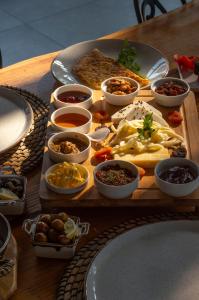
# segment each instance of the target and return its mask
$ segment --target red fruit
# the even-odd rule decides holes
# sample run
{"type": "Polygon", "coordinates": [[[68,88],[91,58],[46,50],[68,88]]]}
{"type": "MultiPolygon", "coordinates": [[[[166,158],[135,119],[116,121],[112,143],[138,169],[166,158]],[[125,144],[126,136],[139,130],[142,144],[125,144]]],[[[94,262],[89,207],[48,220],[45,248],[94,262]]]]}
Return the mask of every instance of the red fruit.
{"type": "Polygon", "coordinates": [[[180,125],[183,119],[181,115],[178,111],[174,111],[169,113],[168,114],[168,119],[170,123],[176,126],[180,125]]]}

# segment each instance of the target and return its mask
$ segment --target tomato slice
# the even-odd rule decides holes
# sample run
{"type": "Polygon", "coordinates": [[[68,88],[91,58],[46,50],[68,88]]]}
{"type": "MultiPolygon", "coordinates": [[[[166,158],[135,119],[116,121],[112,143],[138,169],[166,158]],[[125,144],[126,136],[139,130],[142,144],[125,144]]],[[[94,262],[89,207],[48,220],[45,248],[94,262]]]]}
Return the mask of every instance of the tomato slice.
{"type": "Polygon", "coordinates": [[[195,60],[198,59],[194,56],[190,56],[180,55],[175,54],[177,55],[174,55],[174,58],[176,62],[177,62],[181,69],[182,68],[183,68],[187,70],[192,70],[193,72],[195,64],[195,60]]]}
{"type": "Polygon", "coordinates": [[[102,161],[109,160],[107,159],[112,159],[112,147],[105,147],[103,148],[99,149],[101,150],[96,151],[94,155],[95,159],[102,161]]]}
{"type": "Polygon", "coordinates": [[[178,111],[174,111],[169,113],[168,114],[168,119],[170,123],[176,126],[180,125],[183,119],[181,115],[178,111]]]}
{"type": "Polygon", "coordinates": [[[98,122],[101,123],[109,121],[110,117],[108,113],[106,111],[102,110],[95,112],[93,114],[94,119],[98,122]]]}

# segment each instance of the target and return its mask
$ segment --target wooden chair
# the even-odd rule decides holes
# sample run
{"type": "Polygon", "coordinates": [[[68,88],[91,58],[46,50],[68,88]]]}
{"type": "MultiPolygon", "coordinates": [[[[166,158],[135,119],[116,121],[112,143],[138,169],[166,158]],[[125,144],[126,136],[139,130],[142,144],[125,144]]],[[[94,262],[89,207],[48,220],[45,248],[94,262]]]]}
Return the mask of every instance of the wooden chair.
{"type": "MultiPolygon", "coordinates": [[[[142,22],[150,19],[154,17],[156,13],[156,9],[157,7],[160,11],[160,12],[164,14],[168,12],[167,11],[161,3],[157,0],[145,0],[141,1],[137,0],[134,0],[134,6],[138,23],[142,23],[142,22]],[[149,10],[149,14],[146,14],[146,10],[148,6],[149,10]]],[[[186,4],[186,0],[180,0],[183,5],[186,4]]]]}

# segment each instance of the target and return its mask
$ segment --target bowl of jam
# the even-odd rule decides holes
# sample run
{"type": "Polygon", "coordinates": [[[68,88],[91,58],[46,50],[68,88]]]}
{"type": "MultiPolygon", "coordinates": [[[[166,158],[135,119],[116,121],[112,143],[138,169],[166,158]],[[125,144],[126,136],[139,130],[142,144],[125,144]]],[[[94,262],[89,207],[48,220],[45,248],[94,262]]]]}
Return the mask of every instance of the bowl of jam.
{"type": "Polygon", "coordinates": [[[169,107],[181,106],[185,99],[188,95],[190,90],[190,88],[187,82],[181,79],[171,77],[167,77],[154,81],[151,85],[151,89],[157,103],[162,106],[169,107]]]}
{"type": "Polygon", "coordinates": [[[194,162],[188,159],[182,158],[171,158],[162,161],[156,165],[155,171],[155,175],[156,183],[160,189],[160,190],[169,195],[175,197],[183,197],[189,195],[199,187],[199,166],[194,162]]]}
{"type": "Polygon", "coordinates": [[[53,97],[55,107],[58,108],[65,107],[71,105],[75,105],[88,109],[91,107],[92,103],[93,95],[93,91],[89,88],[83,85],[77,84],[69,84],[60,87],[55,90],[52,95],[53,97]]]}

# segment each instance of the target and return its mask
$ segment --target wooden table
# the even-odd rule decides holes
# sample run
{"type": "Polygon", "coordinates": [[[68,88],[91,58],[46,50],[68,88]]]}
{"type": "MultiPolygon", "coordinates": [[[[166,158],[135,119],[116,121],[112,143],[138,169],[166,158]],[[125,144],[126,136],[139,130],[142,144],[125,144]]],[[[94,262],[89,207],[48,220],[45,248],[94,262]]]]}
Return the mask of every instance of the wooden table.
{"type": "MultiPolygon", "coordinates": [[[[199,24],[198,20],[199,8],[199,1],[194,1],[190,4],[188,4],[179,9],[168,14],[153,19],[140,25],[134,26],[109,35],[103,38],[114,38],[127,39],[148,44],[159,49],[169,60],[172,68],[172,58],[174,53],[181,53],[193,55],[199,55],[198,49],[199,41],[199,24]]],[[[68,262],[60,261],[39,259],[34,256],[28,237],[22,232],[21,227],[22,218],[11,221],[14,235],[18,242],[19,254],[18,289],[12,299],[30,299],[54,299],[57,285],[67,263],[68,262]]],[[[6,84],[23,88],[38,95],[47,101],[49,101],[51,93],[55,86],[55,81],[50,72],[50,64],[58,52],[55,52],[24,61],[0,70],[0,84],[6,84]]],[[[88,237],[83,240],[80,246],[95,236],[100,232],[109,227],[131,217],[150,214],[157,211],[157,209],[146,209],[140,208],[124,209],[71,209],[68,211],[80,216],[82,220],[91,222],[91,231],[88,237]]],[[[40,166],[29,175],[28,192],[37,194],[38,185],[40,177],[40,166]]],[[[196,95],[197,102],[199,97],[196,95]]]]}

